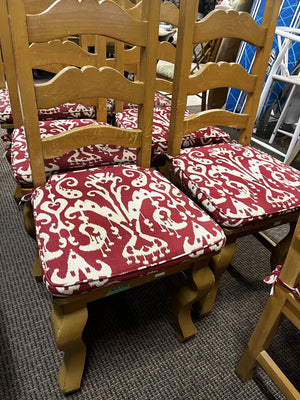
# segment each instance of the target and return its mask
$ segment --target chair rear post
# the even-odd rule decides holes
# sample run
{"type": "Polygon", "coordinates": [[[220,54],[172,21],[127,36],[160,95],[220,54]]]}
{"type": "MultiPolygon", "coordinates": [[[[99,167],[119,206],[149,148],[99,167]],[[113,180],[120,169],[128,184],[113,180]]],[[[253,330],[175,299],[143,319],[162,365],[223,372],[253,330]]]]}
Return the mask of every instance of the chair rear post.
{"type": "Polygon", "coordinates": [[[7,7],[6,0],[0,0],[0,34],[3,57],[3,61],[5,58],[5,67],[4,62],[0,61],[0,88],[6,88],[5,78],[6,79],[8,88],[9,86],[10,96],[10,100],[14,122],[16,126],[21,126],[22,122],[22,117],[19,99],[17,81],[17,77],[13,53],[12,46],[12,39],[10,34],[10,30],[8,21],[5,15],[7,15],[7,7]],[[3,71],[3,84],[2,86],[1,72],[1,68],[3,71]]]}
{"type": "Polygon", "coordinates": [[[24,3],[17,0],[13,0],[9,2],[8,11],[10,18],[10,22],[12,26],[12,38],[16,63],[16,69],[20,88],[21,106],[25,131],[27,136],[30,140],[31,144],[28,148],[31,164],[33,181],[34,187],[39,186],[46,182],[42,145],[40,137],[39,121],[38,119],[33,79],[31,63],[28,50],[29,43],[26,26],[26,17],[24,3]]]}
{"type": "Polygon", "coordinates": [[[244,129],[240,131],[238,142],[244,145],[250,145],[252,134],[256,118],[256,114],[265,78],[268,62],[272,48],[274,33],[278,18],[279,11],[281,4],[281,0],[274,0],[273,2],[267,1],[265,7],[261,26],[266,30],[266,37],[265,41],[266,45],[262,48],[257,47],[253,68],[253,74],[258,76],[256,83],[254,92],[247,95],[244,113],[249,115],[249,119],[248,126],[244,129]]]}
{"type": "Polygon", "coordinates": [[[147,49],[143,48],[141,49],[140,58],[140,76],[142,81],[144,81],[144,103],[142,107],[139,106],[139,111],[138,128],[142,130],[143,134],[142,140],[143,142],[141,147],[137,152],[137,164],[143,167],[148,168],[151,162],[152,128],[154,96],[156,72],[156,59],[158,38],[158,24],[157,27],[155,21],[159,21],[160,11],[160,5],[158,2],[152,3],[151,0],[143,1],[142,8],[142,19],[144,19],[146,15],[149,15],[149,19],[147,32],[148,38],[148,45],[147,49]]]}
{"type": "MultiPolygon", "coordinates": [[[[4,66],[2,53],[1,44],[1,40],[0,42],[0,89],[3,88],[7,87],[6,86],[4,71],[4,66]]],[[[0,33],[0,41],[2,35],[0,33]]]]}
{"type": "Polygon", "coordinates": [[[193,50],[193,42],[194,28],[197,16],[198,0],[190,0],[188,1],[182,1],[180,7],[180,13],[178,27],[178,38],[177,47],[181,49],[181,51],[176,51],[175,71],[174,74],[173,87],[172,104],[176,104],[176,107],[172,107],[170,125],[170,131],[174,134],[169,138],[168,153],[172,156],[176,155],[179,153],[181,145],[183,128],[184,122],[184,114],[186,109],[186,105],[188,84],[188,78],[190,74],[190,64],[192,60],[193,50]]]}

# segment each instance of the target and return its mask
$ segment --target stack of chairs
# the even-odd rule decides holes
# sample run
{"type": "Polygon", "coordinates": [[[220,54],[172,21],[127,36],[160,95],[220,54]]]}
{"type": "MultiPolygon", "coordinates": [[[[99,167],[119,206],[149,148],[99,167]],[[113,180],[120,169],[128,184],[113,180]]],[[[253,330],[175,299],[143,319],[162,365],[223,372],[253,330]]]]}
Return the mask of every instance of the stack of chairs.
{"type": "Polygon", "coordinates": [[[175,294],[172,306],[178,339],[185,340],[197,332],[191,317],[191,307],[200,297],[205,296],[213,285],[214,277],[208,265],[209,258],[219,252],[226,240],[222,230],[207,214],[156,170],[150,169],[153,109],[156,69],[157,40],[161,0],[143,0],[141,19],[132,18],[126,10],[109,0],[98,2],[91,0],[58,0],[41,14],[26,15],[25,9],[18,0],[0,0],[0,12],[10,24],[23,120],[23,127],[30,165],[33,188],[24,207],[25,227],[37,242],[38,253],[34,263],[34,272],[37,278],[41,277],[53,300],[51,320],[57,348],[65,353],[58,378],[62,392],[67,393],[77,390],[80,386],[87,350],[81,336],[88,317],[87,304],[109,295],[185,270],[189,278],[175,294]],[[137,129],[122,129],[97,120],[90,123],[80,123],[49,136],[43,136],[43,127],[38,118],[38,109],[54,107],[58,104],[79,99],[101,99],[110,97],[139,104],[137,129]],[[55,39],[83,34],[105,36],[140,48],[140,80],[130,83],[116,68],[91,66],[89,55],[87,64],[77,67],[71,64],[73,49],[77,58],[86,54],[82,50],[55,39]],[[58,157],[70,160],[78,150],[87,147],[101,144],[136,149],[136,164],[118,164],[61,171],[49,171],[47,162],[58,157]],[[32,43],[46,51],[49,61],[65,65],[52,79],[43,84],[34,82],[32,71],[32,43]]]}
{"type": "MultiPolygon", "coordinates": [[[[58,0],[42,13],[29,15],[18,0],[0,0],[0,14],[11,38],[22,119],[17,134],[23,134],[22,148],[26,150],[27,170],[30,174],[32,188],[24,200],[24,220],[27,231],[37,241],[37,255],[33,264],[35,277],[43,281],[53,300],[51,319],[54,337],[58,349],[65,352],[58,379],[62,391],[67,394],[80,388],[86,354],[82,333],[88,318],[87,304],[127,289],[183,271],[187,278],[181,288],[176,290],[172,302],[177,337],[181,342],[195,335],[196,329],[191,317],[192,307],[202,316],[212,310],[221,275],[225,271],[235,252],[237,238],[285,223],[296,224],[300,209],[300,172],[249,146],[259,99],[262,88],[280,6],[280,0],[267,0],[261,27],[246,13],[216,10],[197,22],[198,0],[182,0],[180,5],[174,79],[171,84],[172,98],[166,155],[165,177],[153,167],[154,119],[154,99],[157,86],[156,65],[159,53],[158,30],[163,8],[160,0],[144,0],[133,9],[109,0],[58,0]],[[59,127],[51,134],[43,134],[44,126],[38,118],[38,109],[48,109],[67,102],[87,102],[98,106],[108,97],[120,103],[136,104],[136,125],[129,128],[109,124],[99,111],[95,120],[78,119],[66,129],[59,127]],[[195,74],[190,75],[194,44],[229,37],[245,40],[258,48],[251,75],[236,63],[208,63],[195,74]],[[223,110],[208,110],[186,116],[186,96],[226,86],[248,91],[244,114],[236,114],[223,110]],[[225,141],[213,144],[183,146],[183,138],[211,126],[231,127],[240,130],[238,143],[225,141]],[[52,65],[60,65],[59,71],[46,83],[36,83],[32,76],[33,59],[41,55],[52,65]],[[138,79],[131,81],[124,77],[125,44],[138,49],[138,79]],[[98,63],[99,46],[105,42],[104,37],[116,43],[115,61],[98,63]],[[96,52],[92,54],[78,46],[59,39],[78,35],[93,37],[96,52]],[[86,163],[85,155],[91,150],[111,157],[110,162],[86,163]],[[132,151],[132,160],[119,160],[127,153],[132,151]]],[[[284,260],[293,233],[293,229],[273,253],[279,261],[284,260]]]]}

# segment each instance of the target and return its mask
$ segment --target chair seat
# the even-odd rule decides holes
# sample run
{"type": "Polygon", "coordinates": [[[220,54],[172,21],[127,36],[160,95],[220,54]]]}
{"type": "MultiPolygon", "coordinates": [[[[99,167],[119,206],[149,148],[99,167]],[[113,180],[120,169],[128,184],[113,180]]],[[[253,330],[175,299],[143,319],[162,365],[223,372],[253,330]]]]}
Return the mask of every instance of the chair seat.
{"type": "MultiPolygon", "coordinates": [[[[154,107],[171,107],[171,99],[159,92],[155,92],[154,99],[154,107]]],[[[124,102],[124,109],[129,109],[138,107],[137,106],[137,105],[132,103],[124,102]]]]}
{"type": "MultiPolygon", "coordinates": [[[[66,119],[95,118],[96,114],[94,106],[78,104],[79,103],[66,103],[57,107],[46,109],[40,109],[38,113],[39,116],[39,120],[43,121],[43,120],[66,119]]],[[[13,123],[12,113],[8,91],[7,89],[0,89],[0,123],[13,123]]],[[[112,112],[114,107],[114,103],[112,99],[107,99],[107,111],[110,115],[112,112]]]]}
{"type": "Polygon", "coordinates": [[[67,296],[84,292],[118,281],[122,282],[129,279],[171,266],[187,259],[217,251],[224,245],[225,237],[220,227],[205,213],[157,171],[143,169],[134,165],[117,165],[86,170],[74,171],[51,176],[45,185],[34,190],[31,200],[33,206],[37,237],[44,281],[49,291],[56,296],[67,296]]]}
{"type": "MultiPolygon", "coordinates": [[[[170,107],[161,107],[159,108],[154,108],[153,123],[152,146],[152,155],[157,155],[166,152],[168,147],[168,140],[171,109],[170,107]]],[[[221,143],[230,141],[230,136],[226,132],[219,128],[214,126],[210,126],[196,131],[183,137],[182,144],[182,148],[206,145],[214,143],[221,143]]],[[[130,129],[137,129],[137,115],[138,111],[137,108],[124,110],[122,113],[116,113],[116,123],[118,127],[130,129]]],[[[186,117],[193,114],[190,111],[186,110],[185,115],[186,117]]]]}
{"type": "MultiPolygon", "coordinates": [[[[135,162],[136,158],[136,150],[117,146],[100,144],[86,147],[72,151],[60,157],[45,161],[45,170],[48,177],[50,174],[73,169],[79,169],[97,166],[129,162],[135,162]]],[[[12,137],[11,154],[11,164],[14,177],[17,182],[23,186],[32,186],[32,177],[27,146],[24,129],[22,126],[21,128],[14,129],[12,137]]],[[[65,120],[43,121],[39,122],[42,138],[52,136],[61,132],[69,130],[76,127],[94,124],[105,124],[91,119],[67,119],[65,120]]]]}
{"type": "Polygon", "coordinates": [[[200,205],[212,215],[215,220],[222,226],[232,228],[240,227],[259,220],[265,220],[271,217],[289,213],[300,209],[300,173],[296,170],[269,155],[249,146],[243,146],[233,143],[221,144],[182,150],[180,155],[172,159],[172,167],[174,172],[180,180],[189,190],[200,205]]]}

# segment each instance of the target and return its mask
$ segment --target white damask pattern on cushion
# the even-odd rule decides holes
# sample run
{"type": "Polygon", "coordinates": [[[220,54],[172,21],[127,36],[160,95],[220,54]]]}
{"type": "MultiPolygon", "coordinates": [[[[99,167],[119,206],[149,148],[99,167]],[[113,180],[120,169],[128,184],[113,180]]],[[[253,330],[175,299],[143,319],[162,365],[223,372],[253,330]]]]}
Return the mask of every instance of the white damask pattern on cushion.
{"type": "MultiPolygon", "coordinates": [[[[152,141],[152,155],[156,155],[167,151],[168,145],[169,125],[170,123],[171,107],[162,107],[160,108],[154,108],[152,141]]],[[[182,142],[182,148],[199,146],[217,143],[230,142],[230,136],[220,128],[213,126],[200,129],[183,137],[182,142]]],[[[116,124],[120,127],[130,129],[137,129],[137,119],[138,111],[136,107],[132,109],[128,109],[116,114],[116,124]]],[[[184,115],[187,117],[193,114],[190,111],[186,110],[184,115]]]]}
{"type": "MultiPolygon", "coordinates": [[[[170,99],[166,96],[158,92],[155,92],[154,101],[154,107],[171,107],[171,99],[170,99]]],[[[124,102],[124,109],[128,109],[135,108],[138,106],[136,104],[124,102]]]]}
{"type": "Polygon", "coordinates": [[[12,113],[10,104],[10,100],[9,96],[8,91],[7,89],[0,89],[0,124],[3,123],[12,123],[12,113]]]}
{"type": "MultiPolygon", "coordinates": [[[[135,162],[136,158],[136,150],[112,145],[99,145],[89,146],[72,151],[60,157],[49,160],[45,160],[45,167],[46,175],[63,171],[113,164],[135,162]]],[[[27,146],[24,129],[24,127],[13,130],[11,149],[11,164],[13,173],[15,180],[23,186],[32,186],[32,177],[27,146]]],[[[105,124],[91,119],[67,119],[65,120],[43,121],[39,122],[41,134],[41,138],[49,137],[59,133],[65,131],[81,126],[96,124],[96,125],[105,124]]]]}
{"type": "Polygon", "coordinates": [[[51,176],[46,184],[34,191],[31,200],[34,212],[36,230],[44,282],[51,293],[58,296],[67,296],[84,292],[118,281],[123,281],[171,266],[181,261],[219,250],[224,244],[225,238],[221,228],[203,211],[192,201],[155,170],[145,170],[134,165],[118,165],[70,172],[51,176]]]}
{"type": "Polygon", "coordinates": [[[218,223],[225,227],[236,228],[260,220],[287,213],[300,209],[300,173],[296,170],[271,156],[250,146],[242,146],[238,144],[214,145],[182,150],[180,155],[172,159],[172,167],[175,173],[201,206],[209,212],[218,223]]]}

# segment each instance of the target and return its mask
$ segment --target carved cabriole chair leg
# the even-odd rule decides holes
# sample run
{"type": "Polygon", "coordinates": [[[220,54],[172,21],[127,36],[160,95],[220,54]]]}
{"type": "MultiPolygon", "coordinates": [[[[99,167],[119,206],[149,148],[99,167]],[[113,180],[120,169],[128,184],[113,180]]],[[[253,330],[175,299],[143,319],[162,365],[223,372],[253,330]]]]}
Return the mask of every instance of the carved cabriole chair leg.
{"type": "Polygon", "coordinates": [[[227,243],[218,255],[212,256],[210,262],[210,266],[213,271],[215,279],[215,282],[212,288],[203,299],[201,299],[194,304],[194,308],[199,316],[203,316],[209,313],[213,308],[216,297],[219,284],[221,277],[228,267],[236,251],[236,243],[235,241],[232,243],[227,243]]]}
{"type": "Polygon", "coordinates": [[[274,270],[277,265],[283,265],[291,242],[296,225],[296,221],[292,221],[294,222],[289,223],[290,227],[290,229],[287,235],[276,245],[272,251],[270,261],[271,269],[274,270]]]}
{"type": "Polygon", "coordinates": [[[203,296],[213,287],[214,281],[214,276],[211,270],[208,266],[208,257],[200,262],[196,262],[191,266],[189,277],[186,283],[177,293],[173,300],[173,304],[172,306],[174,318],[176,322],[176,335],[181,342],[195,335],[197,331],[191,317],[191,310],[193,303],[203,296]]]}
{"type": "Polygon", "coordinates": [[[69,393],[79,389],[80,387],[86,356],[86,347],[82,338],[82,334],[87,321],[88,316],[87,303],[81,304],[59,304],[59,300],[54,300],[51,316],[51,321],[56,344],[58,349],[64,352],[64,356],[61,368],[59,372],[58,379],[61,390],[65,393],[69,393]]]}
{"type": "MultiPolygon", "coordinates": [[[[281,322],[282,322],[283,316],[280,305],[278,303],[278,299],[274,297],[269,297],[268,301],[260,318],[257,324],[254,332],[235,370],[237,374],[243,381],[251,378],[258,363],[257,359],[262,351],[268,348],[273,338],[277,332],[281,322]],[[272,329],[269,329],[271,325],[272,329]]],[[[282,303],[282,307],[284,304],[284,299],[282,303]]]]}

